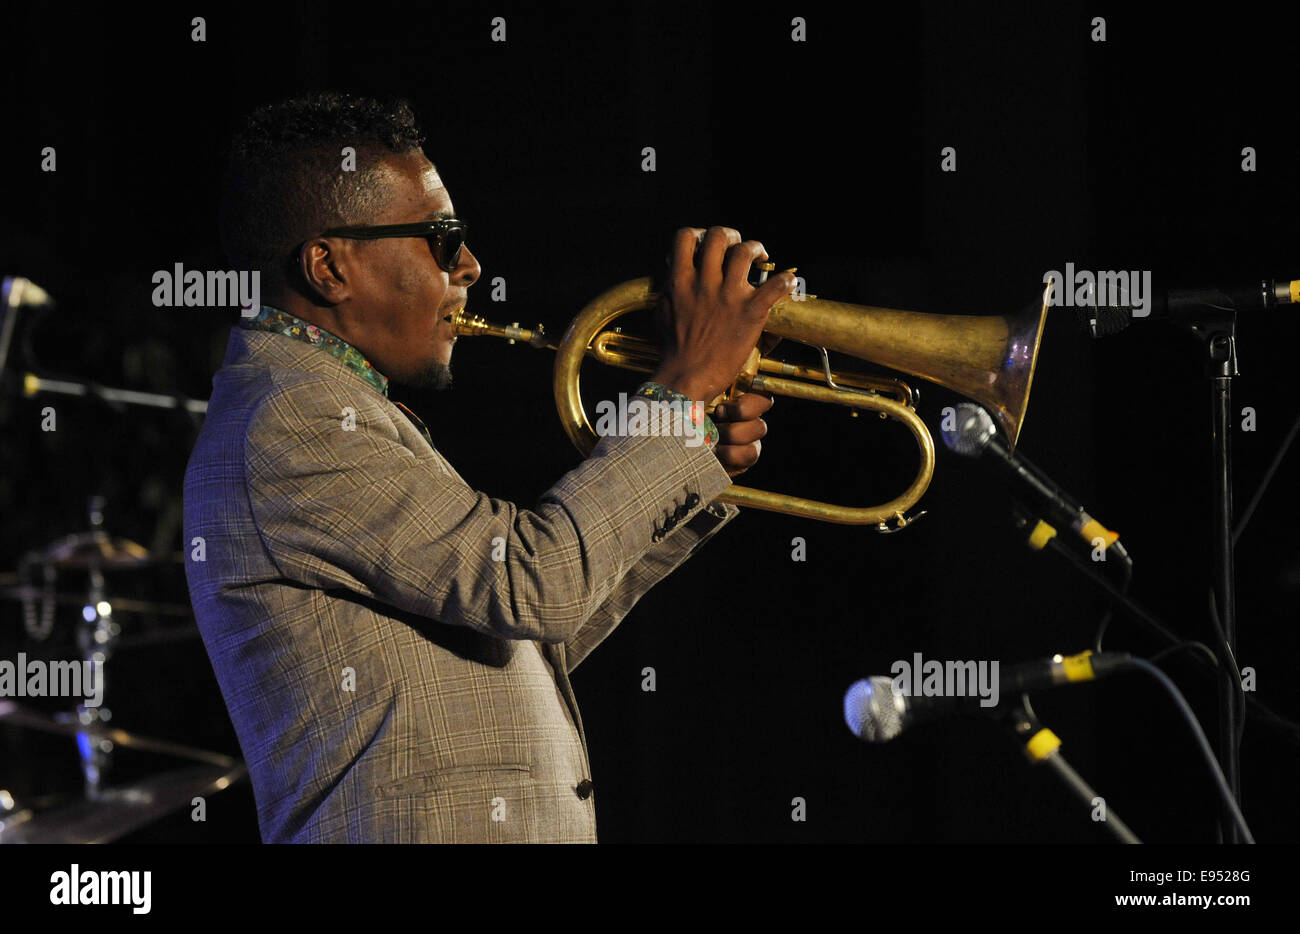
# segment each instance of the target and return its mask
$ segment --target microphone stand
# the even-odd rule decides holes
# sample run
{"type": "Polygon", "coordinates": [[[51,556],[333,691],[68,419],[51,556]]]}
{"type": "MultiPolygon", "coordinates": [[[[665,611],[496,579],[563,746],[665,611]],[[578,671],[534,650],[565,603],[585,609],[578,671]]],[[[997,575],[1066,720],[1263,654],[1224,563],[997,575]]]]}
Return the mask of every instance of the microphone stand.
{"type": "MultiPolygon", "coordinates": [[[[1231,442],[1231,420],[1232,380],[1239,374],[1236,347],[1236,327],[1238,312],[1268,311],[1300,301],[1300,281],[1263,280],[1257,287],[1169,291],[1160,299],[1160,317],[1182,325],[1201,341],[1211,393],[1211,446],[1214,501],[1211,526],[1213,577],[1211,619],[1217,638],[1216,652],[1220,662],[1218,722],[1219,730],[1219,760],[1230,793],[1229,798],[1239,807],[1241,794],[1240,743],[1244,709],[1253,701],[1256,709],[1267,709],[1244,694],[1236,661],[1236,625],[1231,442]]],[[[1087,326],[1093,338],[1122,331],[1137,313],[1124,299],[1119,305],[1091,306],[1087,326]]],[[[1227,799],[1220,809],[1220,832],[1223,842],[1240,843],[1243,839],[1227,799]]],[[[1144,622],[1153,624],[1148,614],[1144,622]]]]}
{"type": "MultiPolygon", "coordinates": [[[[1241,713],[1240,676],[1236,664],[1235,576],[1232,531],[1231,392],[1233,379],[1238,373],[1235,338],[1236,313],[1226,311],[1189,327],[1205,344],[1207,375],[1210,381],[1212,417],[1211,430],[1214,494],[1212,535],[1214,586],[1220,628],[1223,675],[1219,687],[1219,758],[1233,797],[1240,805],[1240,734],[1237,727],[1241,713]]],[[[1226,843],[1241,843],[1239,829],[1225,809],[1221,812],[1220,829],[1226,843]]]]}
{"type": "Polygon", "coordinates": [[[1047,764],[1066,787],[1073,791],[1090,811],[1095,808],[1095,801],[1101,800],[1105,813],[1100,821],[1120,843],[1140,845],[1141,841],[1121,819],[1069,764],[1060,753],[1061,740],[1043,725],[1034,714],[1027,695],[1022,695],[1021,707],[1010,707],[1003,721],[1017,739],[1024,744],[1026,754],[1032,764],[1047,764]]]}
{"type": "Polygon", "coordinates": [[[168,409],[184,410],[192,415],[205,415],[209,402],[180,395],[153,393],[107,387],[92,382],[46,379],[29,372],[24,374],[22,384],[23,395],[29,398],[41,393],[50,393],[95,398],[114,406],[131,404],[168,409]]]}
{"type": "MultiPolygon", "coordinates": [[[[1185,326],[1202,344],[1211,395],[1211,445],[1214,500],[1211,525],[1214,608],[1211,621],[1218,637],[1216,649],[1223,668],[1219,686],[1219,760],[1233,799],[1240,803],[1240,727],[1244,703],[1236,660],[1235,578],[1232,519],[1231,400],[1233,379],[1237,376],[1236,329],[1238,311],[1265,311],[1300,300],[1300,280],[1285,282],[1263,280],[1257,288],[1207,289],[1167,293],[1161,316],[1185,326]]],[[[1107,309],[1093,308],[1093,337],[1124,329],[1134,310],[1122,305],[1107,309]],[[1100,332],[1095,325],[1108,322],[1100,332]]],[[[1220,829],[1224,842],[1241,843],[1241,835],[1225,801],[1221,810],[1220,829]]]]}

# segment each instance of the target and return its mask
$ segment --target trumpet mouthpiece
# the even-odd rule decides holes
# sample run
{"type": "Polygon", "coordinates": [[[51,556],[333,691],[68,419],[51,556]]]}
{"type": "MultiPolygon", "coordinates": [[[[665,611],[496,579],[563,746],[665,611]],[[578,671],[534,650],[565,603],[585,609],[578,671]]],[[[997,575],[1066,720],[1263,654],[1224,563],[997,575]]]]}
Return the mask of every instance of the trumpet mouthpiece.
{"type": "Polygon", "coordinates": [[[523,328],[516,321],[508,325],[500,325],[489,322],[481,316],[467,314],[464,308],[459,308],[448,317],[456,336],[486,336],[504,339],[513,344],[517,341],[523,341],[534,347],[555,349],[555,345],[548,340],[543,327],[540,323],[533,328],[523,328]]]}

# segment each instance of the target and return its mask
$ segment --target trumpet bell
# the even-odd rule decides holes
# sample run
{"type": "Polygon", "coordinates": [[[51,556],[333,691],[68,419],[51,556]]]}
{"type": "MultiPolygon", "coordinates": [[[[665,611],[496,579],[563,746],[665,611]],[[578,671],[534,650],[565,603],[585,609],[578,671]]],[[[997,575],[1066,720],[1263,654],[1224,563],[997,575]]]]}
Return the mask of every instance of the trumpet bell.
{"type": "Polygon", "coordinates": [[[765,332],[832,350],[943,386],[988,408],[1014,451],[1026,410],[1051,291],[1045,291],[1042,302],[1027,307],[1017,315],[993,316],[930,314],[851,304],[812,297],[781,299],[772,309],[765,332]]]}

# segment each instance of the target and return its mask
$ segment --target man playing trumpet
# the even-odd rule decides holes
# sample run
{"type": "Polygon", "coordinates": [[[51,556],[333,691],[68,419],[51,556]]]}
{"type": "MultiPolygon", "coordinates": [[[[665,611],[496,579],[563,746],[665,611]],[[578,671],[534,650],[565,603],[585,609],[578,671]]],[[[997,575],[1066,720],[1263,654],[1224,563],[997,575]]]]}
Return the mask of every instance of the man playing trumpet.
{"type": "MultiPolygon", "coordinates": [[[[185,540],[203,540],[186,567],[196,617],[249,767],[265,842],[595,842],[594,797],[585,739],[568,674],[615,628],[637,601],[737,514],[736,507],[711,502],[759,457],[769,398],[746,393],[704,417],[702,406],[689,407],[707,443],[687,445],[682,431],[602,438],[589,458],[556,482],[531,510],[474,491],[439,453],[419,417],[388,400],[388,381],[445,389],[455,338],[450,321],[481,272],[441,177],[425,155],[409,108],[339,95],[315,95],[255,111],[234,141],[222,202],[222,241],[234,264],[260,271],[266,305],[233,330],[185,480],[185,540]],[[356,172],[340,170],[342,148],[355,148],[356,172]]],[[[664,293],[661,367],[637,394],[662,401],[709,402],[729,387],[759,339],[771,305],[794,288],[793,273],[781,273],[757,288],[746,281],[752,263],[768,259],[762,245],[724,227],[677,231],[664,293]]]]}

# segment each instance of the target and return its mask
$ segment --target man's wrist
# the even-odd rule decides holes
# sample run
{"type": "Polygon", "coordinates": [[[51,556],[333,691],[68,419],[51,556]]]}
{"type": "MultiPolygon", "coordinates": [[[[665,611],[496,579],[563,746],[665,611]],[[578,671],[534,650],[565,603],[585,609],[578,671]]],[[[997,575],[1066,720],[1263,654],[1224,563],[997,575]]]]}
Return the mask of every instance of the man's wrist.
{"type": "Polygon", "coordinates": [[[669,372],[660,371],[649,377],[651,382],[696,401],[703,401],[707,403],[710,399],[706,398],[707,390],[699,384],[696,380],[669,372]]]}

